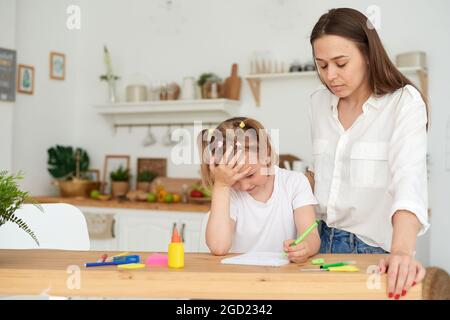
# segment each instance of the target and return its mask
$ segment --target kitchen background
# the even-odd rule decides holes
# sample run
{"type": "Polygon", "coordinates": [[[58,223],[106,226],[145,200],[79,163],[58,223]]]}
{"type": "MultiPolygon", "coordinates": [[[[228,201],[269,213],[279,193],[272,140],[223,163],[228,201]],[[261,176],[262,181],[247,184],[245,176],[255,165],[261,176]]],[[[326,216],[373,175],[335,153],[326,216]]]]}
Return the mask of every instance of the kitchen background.
{"type": "MultiPolygon", "coordinates": [[[[108,45],[115,73],[121,77],[117,85],[119,100],[124,100],[126,86],[138,78],[151,83],[155,81],[174,81],[181,83],[185,76],[197,77],[204,72],[213,72],[224,78],[229,76],[232,63],[238,63],[241,78],[250,73],[250,59],[256,51],[270,51],[272,56],[288,65],[297,59],[303,64],[312,61],[308,37],[312,27],[321,14],[334,7],[352,7],[366,13],[371,5],[379,8],[381,27],[379,33],[386,48],[393,60],[398,53],[413,51],[426,51],[429,80],[429,99],[431,114],[431,124],[429,134],[429,192],[432,228],[419,242],[418,253],[425,264],[442,266],[450,273],[450,254],[444,245],[449,243],[447,233],[450,228],[450,155],[449,62],[450,40],[448,36],[450,4],[447,0],[351,1],[239,0],[154,0],[150,1],[140,0],[125,1],[117,0],[0,0],[0,47],[17,50],[17,64],[33,65],[35,69],[34,95],[16,94],[16,101],[0,103],[0,168],[15,172],[21,170],[26,174],[22,187],[35,195],[50,195],[58,193],[47,170],[47,149],[55,144],[78,146],[87,150],[91,159],[91,167],[102,169],[105,154],[126,154],[131,156],[131,168],[134,172],[137,157],[170,158],[171,148],[159,142],[167,132],[165,127],[151,128],[159,143],[144,148],[142,142],[147,133],[148,128],[119,128],[116,132],[94,106],[105,103],[107,96],[106,83],[99,80],[99,76],[105,73],[103,46],[108,45]],[[48,56],[50,51],[64,52],[66,56],[66,76],[64,81],[50,80],[48,72],[48,56]],[[81,29],[71,30],[65,25],[70,14],[65,10],[72,5],[79,6],[81,15],[81,29]]],[[[312,159],[307,110],[309,95],[319,83],[314,77],[262,81],[261,106],[257,107],[247,82],[243,79],[239,114],[259,119],[267,128],[279,129],[279,152],[297,156],[308,162],[312,159]]],[[[167,171],[169,177],[199,177],[198,165],[176,165],[168,160],[167,171]]],[[[411,79],[417,83],[417,77],[412,74],[411,79]]]]}

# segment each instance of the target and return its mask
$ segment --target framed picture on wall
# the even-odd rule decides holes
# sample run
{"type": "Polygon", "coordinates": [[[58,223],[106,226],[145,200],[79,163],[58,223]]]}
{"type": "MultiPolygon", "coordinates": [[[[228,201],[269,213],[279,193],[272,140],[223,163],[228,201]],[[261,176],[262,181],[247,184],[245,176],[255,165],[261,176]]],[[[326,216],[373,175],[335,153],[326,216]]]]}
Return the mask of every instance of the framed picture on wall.
{"type": "Polygon", "coordinates": [[[15,101],[16,81],[16,51],[2,48],[0,48],[0,101],[15,101]]]}
{"type": "Polygon", "coordinates": [[[60,80],[64,80],[65,78],[65,54],[56,52],[50,52],[50,77],[51,79],[60,80]]]}
{"type": "Polygon", "coordinates": [[[116,171],[120,166],[121,168],[130,170],[130,156],[126,155],[106,155],[105,158],[103,171],[102,188],[102,192],[105,193],[108,187],[111,186],[110,176],[111,172],[116,171]]]}
{"type": "Polygon", "coordinates": [[[34,92],[34,67],[32,66],[19,64],[18,66],[17,85],[17,90],[18,92],[32,95],[34,92]]]}
{"type": "Polygon", "coordinates": [[[158,176],[159,177],[166,177],[167,175],[167,159],[163,158],[138,158],[137,163],[137,174],[138,174],[144,171],[151,171],[155,172],[158,176]]]}
{"type": "Polygon", "coordinates": [[[100,170],[98,169],[90,169],[83,172],[82,171],[82,176],[87,179],[91,181],[100,182],[100,170]]]}

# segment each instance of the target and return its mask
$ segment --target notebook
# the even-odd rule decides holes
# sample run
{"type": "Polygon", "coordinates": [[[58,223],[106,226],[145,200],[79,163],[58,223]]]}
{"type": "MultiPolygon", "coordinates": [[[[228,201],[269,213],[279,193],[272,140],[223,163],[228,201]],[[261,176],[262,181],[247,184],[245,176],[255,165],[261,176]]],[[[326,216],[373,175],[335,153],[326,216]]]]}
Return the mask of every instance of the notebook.
{"type": "Polygon", "coordinates": [[[250,265],[261,266],[271,266],[275,267],[284,265],[289,264],[289,260],[285,257],[284,257],[282,252],[251,252],[248,253],[232,257],[221,260],[222,265],[223,264],[250,265]]]}

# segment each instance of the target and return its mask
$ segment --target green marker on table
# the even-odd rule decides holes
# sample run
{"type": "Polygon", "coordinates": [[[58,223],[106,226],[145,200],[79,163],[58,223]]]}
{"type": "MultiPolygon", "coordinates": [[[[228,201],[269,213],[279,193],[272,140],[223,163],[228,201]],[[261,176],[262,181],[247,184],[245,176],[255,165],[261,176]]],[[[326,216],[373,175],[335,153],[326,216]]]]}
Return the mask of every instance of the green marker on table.
{"type": "Polygon", "coordinates": [[[320,269],[327,269],[331,267],[339,267],[343,266],[352,265],[356,264],[356,261],[345,261],[343,262],[334,263],[328,264],[324,264],[320,266],[320,269]]]}
{"type": "MultiPolygon", "coordinates": [[[[302,241],[317,227],[320,222],[319,220],[316,220],[309,228],[294,241],[290,246],[291,247],[292,247],[299,244],[302,241]]],[[[284,255],[287,256],[287,253],[285,252],[284,251],[284,255]]]]}

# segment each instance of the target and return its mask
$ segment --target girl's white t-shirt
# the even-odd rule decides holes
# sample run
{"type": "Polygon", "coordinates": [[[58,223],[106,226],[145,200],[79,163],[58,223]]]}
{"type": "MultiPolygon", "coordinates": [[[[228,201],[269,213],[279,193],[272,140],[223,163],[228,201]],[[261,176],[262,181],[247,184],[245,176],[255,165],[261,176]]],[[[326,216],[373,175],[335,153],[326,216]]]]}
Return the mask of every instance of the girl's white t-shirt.
{"type": "Polygon", "coordinates": [[[255,200],[249,193],[239,191],[232,189],[230,199],[230,217],[236,221],[236,226],[232,246],[230,252],[237,253],[244,253],[252,251],[267,252],[278,252],[283,250],[283,242],[288,239],[295,239],[297,235],[294,217],[294,210],[300,207],[318,204],[313,194],[308,180],[305,175],[301,173],[280,168],[275,165],[275,171],[274,188],[270,199],[265,203],[255,200]]]}

